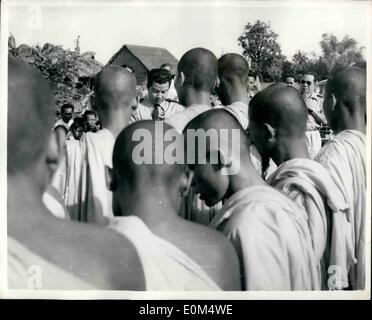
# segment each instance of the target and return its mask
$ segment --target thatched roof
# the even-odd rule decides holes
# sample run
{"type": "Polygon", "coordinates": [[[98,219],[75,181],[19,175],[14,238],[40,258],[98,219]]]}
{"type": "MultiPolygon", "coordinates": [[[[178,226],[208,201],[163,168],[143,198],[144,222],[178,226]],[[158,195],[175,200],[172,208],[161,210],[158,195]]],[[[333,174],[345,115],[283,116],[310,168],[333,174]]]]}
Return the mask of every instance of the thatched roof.
{"type": "Polygon", "coordinates": [[[123,45],[123,47],[116,53],[114,55],[106,65],[110,65],[116,58],[124,48],[127,48],[132,54],[138,58],[145,67],[149,70],[156,68],[159,68],[162,64],[166,63],[170,63],[176,68],[178,64],[178,60],[167,50],[163,48],[134,45],[123,45]]]}

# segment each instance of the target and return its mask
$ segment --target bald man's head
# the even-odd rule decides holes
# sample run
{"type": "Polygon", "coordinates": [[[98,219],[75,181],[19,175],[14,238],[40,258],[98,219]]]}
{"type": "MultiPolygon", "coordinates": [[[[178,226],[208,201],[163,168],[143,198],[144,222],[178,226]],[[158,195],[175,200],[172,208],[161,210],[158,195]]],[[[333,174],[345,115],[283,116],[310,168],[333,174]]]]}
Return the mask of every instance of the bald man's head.
{"type": "Polygon", "coordinates": [[[23,172],[31,169],[40,158],[46,149],[54,118],[55,110],[55,101],[48,82],[44,78],[41,73],[27,64],[9,57],[8,66],[8,150],[7,154],[8,158],[8,173],[23,172]]]}
{"type": "Polygon", "coordinates": [[[344,128],[339,128],[340,124],[341,114],[345,114],[345,110],[351,117],[358,115],[361,117],[365,117],[366,113],[366,69],[353,66],[342,69],[335,74],[327,81],[324,104],[324,111],[328,121],[334,131],[339,131],[344,128]]]}
{"type": "Polygon", "coordinates": [[[306,105],[301,95],[297,90],[282,83],[278,83],[270,86],[256,94],[252,99],[249,105],[250,130],[256,146],[262,155],[268,155],[268,145],[271,139],[274,134],[268,131],[271,126],[275,131],[275,137],[292,139],[303,138],[305,134],[308,114],[306,105]]]}
{"type": "Polygon", "coordinates": [[[218,95],[221,100],[222,104],[227,105],[232,103],[232,99],[231,94],[235,91],[240,90],[245,92],[248,78],[249,68],[248,64],[245,58],[238,54],[230,53],[222,56],[218,61],[218,74],[219,78],[218,95]]]}
{"type": "MultiPolygon", "coordinates": [[[[249,140],[240,124],[230,112],[222,109],[214,109],[201,114],[190,121],[184,130],[185,144],[188,159],[195,158],[195,164],[188,160],[188,167],[193,171],[196,188],[195,192],[200,194],[200,198],[205,201],[208,206],[212,206],[227,196],[229,189],[231,178],[241,172],[241,162],[252,165],[249,153],[249,140]],[[203,139],[205,142],[205,148],[198,149],[203,145],[203,139]],[[197,140],[194,139],[197,135],[197,140]]],[[[245,165],[242,170],[246,169],[245,165]]]]}
{"type": "Polygon", "coordinates": [[[185,79],[184,84],[190,86],[198,91],[203,91],[210,92],[214,86],[217,78],[218,64],[216,56],[210,51],[206,49],[202,48],[194,48],[185,53],[182,57],[178,65],[178,75],[181,71],[184,75],[185,79]]]}
{"type": "Polygon", "coordinates": [[[115,181],[116,186],[125,185],[134,191],[137,187],[163,185],[169,188],[175,188],[181,176],[184,172],[184,166],[183,162],[175,163],[171,164],[167,161],[166,150],[174,141],[169,141],[165,139],[164,131],[172,130],[172,137],[176,138],[175,143],[182,143],[183,141],[181,137],[174,128],[165,123],[158,124],[154,121],[150,120],[145,120],[128,125],[119,135],[115,143],[113,154],[113,169],[115,173],[115,181]],[[161,124],[163,131],[159,128],[161,124]]]}
{"type": "Polygon", "coordinates": [[[123,108],[131,108],[136,92],[136,79],[134,74],[127,69],[117,66],[109,66],[102,69],[97,75],[95,79],[94,86],[95,97],[96,101],[95,106],[97,110],[106,112],[111,110],[115,110],[123,108]]]}

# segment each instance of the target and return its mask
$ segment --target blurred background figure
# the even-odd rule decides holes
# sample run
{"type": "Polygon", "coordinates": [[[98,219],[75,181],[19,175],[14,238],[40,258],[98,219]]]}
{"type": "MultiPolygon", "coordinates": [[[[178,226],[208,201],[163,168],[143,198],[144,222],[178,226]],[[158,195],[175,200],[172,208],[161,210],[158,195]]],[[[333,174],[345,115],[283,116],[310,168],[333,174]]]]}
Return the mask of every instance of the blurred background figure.
{"type": "Polygon", "coordinates": [[[92,132],[94,133],[98,131],[99,129],[97,125],[97,116],[95,112],[91,110],[86,110],[83,115],[84,127],[84,132],[92,132]]]}
{"type": "Polygon", "coordinates": [[[261,90],[261,88],[259,78],[257,73],[251,70],[249,70],[248,78],[247,83],[247,89],[249,98],[252,98],[257,92],[261,90]]]}

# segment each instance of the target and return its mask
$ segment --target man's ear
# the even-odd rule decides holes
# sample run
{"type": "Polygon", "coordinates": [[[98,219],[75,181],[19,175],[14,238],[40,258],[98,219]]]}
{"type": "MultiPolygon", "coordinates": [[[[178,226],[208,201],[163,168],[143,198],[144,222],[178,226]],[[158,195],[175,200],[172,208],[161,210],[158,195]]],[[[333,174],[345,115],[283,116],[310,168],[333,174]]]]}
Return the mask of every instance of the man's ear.
{"type": "Polygon", "coordinates": [[[107,189],[113,192],[113,190],[114,192],[116,187],[115,185],[113,169],[107,166],[105,166],[105,176],[107,189]]]}
{"type": "Polygon", "coordinates": [[[178,86],[181,87],[182,87],[183,83],[184,85],[185,80],[185,76],[183,72],[181,71],[180,70],[177,74],[175,81],[175,84],[177,81],[178,86]]]}
{"type": "Polygon", "coordinates": [[[275,128],[273,128],[270,124],[266,123],[263,124],[264,130],[266,141],[270,142],[271,141],[276,138],[277,133],[275,128]]]}
{"type": "Polygon", "coordinates": [[[215,80],[211,89],[211,93],[212,92],[220,85],[220,78],[217,76],[216,80],[215,80]]]}
{"type": "Polygon", "coordinates": [[[193,175],[194,177],[193,171],[186,167],[185,171],[184,172],[181,177],[181,182],[179,190],[181,194],[181,196],[184,196],[188,194],[192,184],[193,180],[193,175]]]}
{"type": "Polygon", "coordinates": [[[332,93],[331,92],[330,97],[332,103],[331,106],[331,110],[334,111],[337,103],[338,102],[336,96],[332,93]]]}

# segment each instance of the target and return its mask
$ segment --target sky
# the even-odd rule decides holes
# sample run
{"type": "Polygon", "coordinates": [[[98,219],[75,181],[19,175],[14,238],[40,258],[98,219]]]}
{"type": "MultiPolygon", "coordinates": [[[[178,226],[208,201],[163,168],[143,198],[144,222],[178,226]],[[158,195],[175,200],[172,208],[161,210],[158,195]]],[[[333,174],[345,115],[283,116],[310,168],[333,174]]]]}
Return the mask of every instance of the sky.
{"type": "Polygon", "coordinates": [[[187,2],[169,4],[169,2],[144,5],[133,0],[131,4],[114,2],[109,6],[85,6],[33,7],[27,6],[11,7],[9,11],[9,30],[15,37],[17,45],[24,43],[30,45],[43,44],[48,42],[72,49],[76,46],[74,42],[79,34],[81,51],[96,51],[96,59],[104,64],[125,44],[154,46],[167,48],[178,60],[188,50],[194,47],[206,47],[218,56],[229,52],[242,53],[242,48],[238,46],[238,40],[247,22],[254,23],[257,19],[270,23],[273,31],[279,35],[278,40],[281,46],[283,54],[290,58],[297,51],[321,53],[319,42],[323,33],[332,33],[340,39],[347,35],[355,39],[361,46],[368,46],[368,16],[372,11],[367,9],[364,2],[345,2],[317,3],[315,7],[312,3],[276,2],[226,2],[218,5],[198,4],[187,2]]]}

